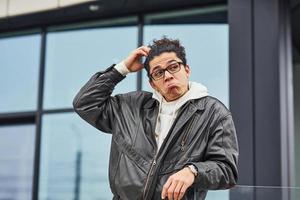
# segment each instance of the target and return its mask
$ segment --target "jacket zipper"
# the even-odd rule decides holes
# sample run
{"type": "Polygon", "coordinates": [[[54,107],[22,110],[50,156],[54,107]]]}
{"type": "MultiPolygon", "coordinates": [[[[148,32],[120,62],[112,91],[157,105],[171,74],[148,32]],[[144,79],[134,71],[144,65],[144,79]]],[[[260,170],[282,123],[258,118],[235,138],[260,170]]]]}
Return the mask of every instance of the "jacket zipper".
{"type": "MultiPolygon", "coordinates": [[[[145,200],[146,196],[146,189],[148,186],[148,184],[150,176],[152,173],[153,168],[156,164],[157,152],[157,147],[155,150],[155,155],[153,161],[152,161],[150,169],[147,176],[145,185],[143,191],[143,199],[145,200]]],[[[156,127],[157,123],[156,125],[157,119],[154,125],[154,132],[156,127]]],[[[158,112],[157,116],[157,118],[159,114],[158,112]]],[[[156,141],[154,137],[155,143],[156,141]]]]}
{"type": "Polygon", "coordinates": [[[184,151],[184,149],[185,151],[184,146],[186,142],[186,140],[190,132],[190,130],[195,119],[196,118],[193,118],[188,127],[187,130],[184,135],[181,142],[181,150],[184,151]]]}
{"type": "Polygon", "coordinates": [[[153,168],[156,164],[156,157],[155,157],[152,163],[148,174],[147,177],[144,189],[143,194],[143,199],[145,199],[146,195],[146,189],[148,185],[149,178],[152,173],[153,168]]]}
{"type": "MultiPolygon", "coordinates": [[[[146,180],[145,186],[143,192],[143,200],[145,200],[146,196],[146,190],[148,186],[148,184],[149,178],[152,173],[153,167],[157,164],[156,161],[157,156],[158,152],[156,150],[155,156],[152,163],[148,174],[146,180]]],[[[181,110],[180,111],[177,116],[173,123],[173,124],[170,129],[169,132],[174,129],[175,123],[177,120],[179,115],[180,117],[181,113],[182,111],[183,113],[183,109],[181,110]]],[[[190,125],[188,129],[190,129],[190,126],[192,125],[190,125]]],[[[156,127],[156,122],[155,125],[154,127],[156,127]]],[[[169,134],[168,132],[167,136],[169,134]]],[[[194,121],[194,118],[193,119],[194,121]]]]}

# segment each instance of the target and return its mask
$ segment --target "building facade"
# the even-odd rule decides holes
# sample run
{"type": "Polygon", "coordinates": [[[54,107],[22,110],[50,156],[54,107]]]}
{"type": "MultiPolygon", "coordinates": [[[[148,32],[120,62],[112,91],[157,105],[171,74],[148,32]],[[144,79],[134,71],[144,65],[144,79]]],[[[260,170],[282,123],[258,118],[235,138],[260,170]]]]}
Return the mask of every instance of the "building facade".
{"type": "MultiPolygon", "coordinates": [[[[72,109],[73,98],[82,85],[95,73],[121,61],[135,48],[163,36],[180,39],[187,50],[187,61],[192,71],[191,79],[200,82],[208,87],[210,94],[218,98],[231,110],[236,126],[240,149],[238,186],[230,190],[209,191],[207,199],[236,199],[263,200],[270,199],[295,200],[300,198],[300,10],[300,0],[245,0],[185,0],[154,0],[86,1],[71,5],[63,1],[51,1],[46,9],[38,8],[36,3],[29,8],[18,5],[16,0],[7,0],[0,3],[0,67],[0,199],[40,200],[61,199],[111,199],[107,172],[110,147],[110,135],[101,133],[81,120],[72,109]]],[[[145,71],[128,75],[124,81],[115,88],[114,94],[138,90],[151,90],[145,71]]]]}

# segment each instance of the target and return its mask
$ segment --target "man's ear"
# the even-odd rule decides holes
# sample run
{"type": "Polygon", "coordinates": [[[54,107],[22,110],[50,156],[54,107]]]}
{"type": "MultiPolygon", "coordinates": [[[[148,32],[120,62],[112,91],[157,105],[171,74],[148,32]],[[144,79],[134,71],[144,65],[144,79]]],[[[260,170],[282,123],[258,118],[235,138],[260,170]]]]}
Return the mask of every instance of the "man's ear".
{"type": "Polygon", "coordinates": [[[188,77],[190,76],[191,70],[188,64],[186,64],[186,66],[184,68],[186,72],[188,77]]]}

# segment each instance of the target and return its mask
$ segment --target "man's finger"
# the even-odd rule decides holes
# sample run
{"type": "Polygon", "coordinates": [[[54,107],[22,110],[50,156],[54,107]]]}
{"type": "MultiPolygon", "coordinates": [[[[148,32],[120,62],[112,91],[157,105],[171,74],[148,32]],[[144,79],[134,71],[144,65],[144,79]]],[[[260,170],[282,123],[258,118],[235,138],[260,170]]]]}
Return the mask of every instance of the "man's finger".
{"type": "Polygon", "coordinates": [[[177,185],[178,181],[176,180],[172,180],[172,182],[170,186],[167,191],[168,199],[169,200],[173,200],[174,199],[173,195],[174,197],[174,191],[177,185]]]}
{"type": "Polygon", "coordinates": [[[181,200],[183,197],[188,187],[186,184],[183,184],[183,186],[181,188],[178,200],[181,200]]]}
{"type": "Polygon", "coordinates": [[[168,189],[171,184],[171,179],[168,179],[166,183],[164,184],[161,196],[163,200],[167,195],[167,191],[168,189]]]}
{"type": "Polygon", "coordinates": [[[146,52],[147,52],[148,54],[151,49],[147,46],[142,46],[137,49],[141,49],[146,52]]]}
{"type": "Polygon", "coordinates": [[[174,191],[174,195],[172,196],[174,196],[174,200],[178,200],[180,196],[180,192],[182,187],[184,184],[181,180],[180,182],[178,182],[174,191]]]}
{"type": "Polygon", "coordinates": [[[148,56],[148,52],[147,52],[142,49],[138,49],[137,52],[138,55],[148,56]]]}

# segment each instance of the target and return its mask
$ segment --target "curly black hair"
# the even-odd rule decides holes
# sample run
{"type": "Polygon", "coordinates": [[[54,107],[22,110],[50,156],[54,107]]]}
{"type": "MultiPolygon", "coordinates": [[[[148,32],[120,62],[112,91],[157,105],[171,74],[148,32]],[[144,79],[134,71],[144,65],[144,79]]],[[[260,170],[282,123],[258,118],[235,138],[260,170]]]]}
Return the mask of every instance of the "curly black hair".
{"type": "Polygon", "coordinates": [[[185,48],[183,47],[178,39],[170,39],[165,36],[164,35],[161,39],[157,40],[155,39],[153,40],[153,44],[148,45],[149,48],[151,49],[148,55],[145,60],[144,65],[145,70],[147,71],[147,75],[149,78],[150,80],[150,68],[149,63],[155,56],[159,56],[161,54],[165,52],[174,52],[178,58],[182,61],[185,66],[186,64],[186,57],[185,48]]]}

